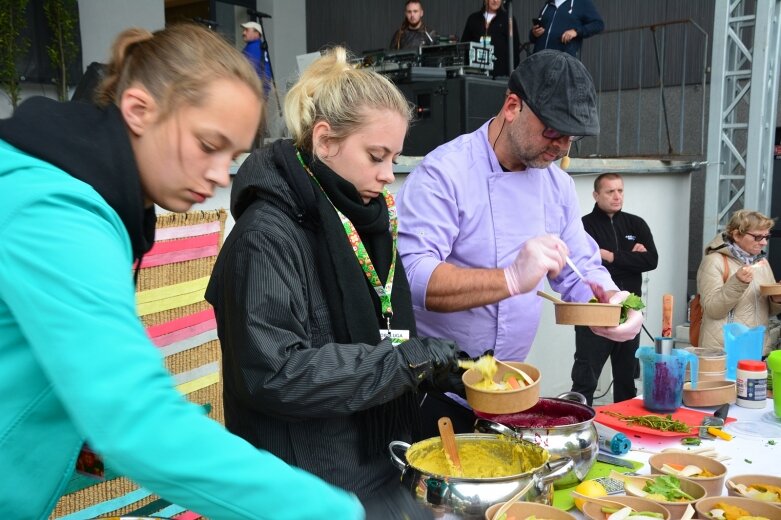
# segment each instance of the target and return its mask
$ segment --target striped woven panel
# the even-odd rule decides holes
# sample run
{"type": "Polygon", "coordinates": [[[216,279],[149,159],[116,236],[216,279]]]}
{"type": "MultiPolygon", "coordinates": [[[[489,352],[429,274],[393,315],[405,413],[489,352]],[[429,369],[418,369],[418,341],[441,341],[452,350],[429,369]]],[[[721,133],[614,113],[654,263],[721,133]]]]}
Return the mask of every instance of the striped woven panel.
{"type": "MultiPolygon", "coordinates": [[[[138,313],[154,344],[164,356],[167,368],[173,374],[178,389],[193,402],[203,405],[210,417],[224,424],[220,372],[220,351],[213,310],[204,299],[204,292],[223,238],[226,215],[225,209],[161,215],[157,219],[156,242],[151,251],[143,258],[137,286],[137,301],[138,313]]],[[[106,467],[106,481],[98,482],[76,473],[52,514],[51,519],[75,520],[119,516],[151,516],[193,520],[202,517],[162,499],[124,477],[116,474],[106,467]]]]}

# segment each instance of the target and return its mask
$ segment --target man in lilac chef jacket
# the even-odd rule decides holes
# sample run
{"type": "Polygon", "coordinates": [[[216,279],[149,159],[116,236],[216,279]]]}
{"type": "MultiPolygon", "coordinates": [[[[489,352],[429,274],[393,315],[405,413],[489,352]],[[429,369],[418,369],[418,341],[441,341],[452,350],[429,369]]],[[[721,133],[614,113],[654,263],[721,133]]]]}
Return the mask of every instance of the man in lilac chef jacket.
{"type": "MultiPolygon", "coordinates": [[[[619,291],[602,265],[598,246],[583,228],[577,196],[572,179],[553,162],[566,155],[572,142],[582,137],[599,135],[595,90],[591,76],[579,60],[564,52],[545,49],[524,59],[510,77],[506,97],[499,114],[474,132],[460,136],[430,152],[408,177],[396,198],[399,218],[399,250],[410,284],[418,329],[422,335],[454,339],[471,357],[493,348],[497,359],[522,361],[527,357],[539,324],[542,301],[536,294],[545,277],[565,301],[584,302],[592,298],[592,290],[564,263],[569,256],[586,278],[604,287],[612,303],[621,303],[629,293],[619,291]]],[[[448,413],[459,431],[471,431],[474,416],[445,397],[429,393],[423,403],[423,414],[438,417],[448,413]]],[[[628,321],[616,327],[592,327],[593,332],[617,342],[635,337],[642,324],[642,313],[631,311],[628,321]]]]}

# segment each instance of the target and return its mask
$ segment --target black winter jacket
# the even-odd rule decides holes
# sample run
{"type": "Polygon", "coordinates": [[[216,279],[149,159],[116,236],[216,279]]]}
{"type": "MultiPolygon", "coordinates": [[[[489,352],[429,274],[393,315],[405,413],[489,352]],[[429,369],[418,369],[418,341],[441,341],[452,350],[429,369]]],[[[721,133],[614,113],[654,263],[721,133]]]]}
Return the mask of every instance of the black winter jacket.
{"type": "Polygon", "coordinates": [[[619,288],[640,295],[642,290],[642,273],[656,269],[658,262],[658,256],[651,232],[645,221],[640,217],[620,211],[610,217],[595,204],[592,212],[581,218],[586,231],[597,243],[601,249],[605,249],[614,253],[614,259],[613,263],[602,262],[619,288]],[[631,252],[636,243],[643,244],[648,252],[631,252]]]}
{"type": "MultiPolygon", "coordinates": [[[[500,8],[490,23],[486,28],[484,9],[471,14],[467,19],[461,39],[462,42],[479,42],[481,36],[490,36],[496,60],[491,76],[508,76],[513,71],[508,71],[509,61],[508,14],[506,10],[500,8]]],[[[516,19],[513,16],[513,63],[517,68],[520,52],[520,38],[516,19]]]]}
{"type": "MultiPolygon", "coordinates": [[[[288,462],[354,493],[364,501],[389,483],[398,482],[399,474],[386,453],[362,462],[359,450],[360,425],[355,416],[356,412],[387,402],[418,387],[417,379],[400,352],[386,339],[377,344],[336,344],[320,277],[333,275],[320,273],[304,221],[306,212],[279,171],[282,166],[274,162],[273,146],[293,146],[285,140],[253,152],[243,164],[233,183],[231,208],[236,222],[220,253],[205,297],[215,308],[223,356],[225,418],[227,429],[288,462]]],[[[298,163],[290,167],[299,169],[305,183],[311,182],[298,163]]]]}

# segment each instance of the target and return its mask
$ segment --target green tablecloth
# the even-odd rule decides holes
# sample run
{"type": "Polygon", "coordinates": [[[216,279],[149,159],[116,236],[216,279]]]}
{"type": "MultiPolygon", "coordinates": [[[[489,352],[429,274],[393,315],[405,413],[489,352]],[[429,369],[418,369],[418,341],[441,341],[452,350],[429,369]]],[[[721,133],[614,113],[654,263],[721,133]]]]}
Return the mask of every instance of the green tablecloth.
{"type": "MultiPolygon", "coordinates": [[[[601,462],[596,462],[586,476],[584,480],[588,480],[608,476],[612,471],[616,471],[622,473],[633,471],[628,468],[609,464],[601,462]]],[[[566,511],[574,507],[574,500],[571,495],[571,491],[574,490],[574,486],[569,488],[554,491],[553,505],[558,508],[566,511]]],[[[629,460],[634,466],[634,471],[643,467],[644,463],[629,460]]]]}

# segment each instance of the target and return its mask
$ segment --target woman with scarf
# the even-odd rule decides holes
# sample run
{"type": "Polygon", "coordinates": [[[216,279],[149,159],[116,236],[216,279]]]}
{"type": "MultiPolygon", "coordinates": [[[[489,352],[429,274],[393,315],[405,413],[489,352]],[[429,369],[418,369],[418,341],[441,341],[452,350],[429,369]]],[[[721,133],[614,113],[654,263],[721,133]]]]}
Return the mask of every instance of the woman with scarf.
{"type": "Polygon", "coordinates": [[[98,91],[99,106],[81,102],[61,103],[41,97],[24,101],[10,119],[0,121],[0,332],[0,469],[6,484],[0,487],[0,518],[47,518],[71,480],[75,468],[99,467],[91,452],[98,452],[107,467],[171,502],[216,519],[259,518],[272,510],[280,519],[363,518],[363,510],[356,498],[251,446],[205,416],[201,407],[184,400],[137,316],[132,268],[154,243],[155,204],[169,211],[184,211],[212,195],[216,187],[228,185],[230,160],[250,146],[261,116],[262,86],[248,61],[217,34],[196,25],[178,25],[154,33],[132,28],[117,36],[106,78],[98,91]]]}
{"type": "MultiPolygon", "coordinates": [[[[775,284],[775,279],[763,249],[768,243],[774,220],[758,212],[744,209],[734,212],[723,233],[716,236],[707,246],[697,273],[697,285],[703,311],[699,345],[705,347],[725,347],[722,326],[729,322],[738,322],[752,328],[761,325],[767,326],[769,316],[781,313],[781,297],[760,295],[760,285],[775,284]]],[[[771,349],[767,333],[764,342],[764,355],[771,349]]]]}
{"type": "Polygon", "coordinates": [[[367,507],[367,517],[402,518],[398,510],[385,510],[381,501],[404,510],[411,519],[419,514],[410,494],[400,489],[398,471],[391,465],[386,446],[392,440],[413,440],[419,423],[417,389],[424,382],[444,385],[457,367],[457,346],[451,341],[417,337],[408,283],[396,250],[397,226],[394,200],[385,187],[394,180],[393,163],[400,154],[411,114],[408,102],[388,79],[371,71],[349,66],[344,48],[334,48],[311,65],[285,97],[285,118],[293,140],[281,140],[254,152],[242,165],[232,187],[231,207],[236,223],[218,258],[206,295],[215,308],[223,355],[225,417],[228,429],[287,461],[357,494],[367,507]]]}

